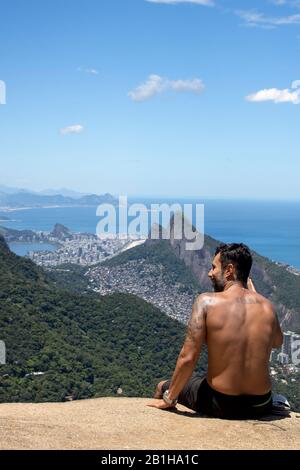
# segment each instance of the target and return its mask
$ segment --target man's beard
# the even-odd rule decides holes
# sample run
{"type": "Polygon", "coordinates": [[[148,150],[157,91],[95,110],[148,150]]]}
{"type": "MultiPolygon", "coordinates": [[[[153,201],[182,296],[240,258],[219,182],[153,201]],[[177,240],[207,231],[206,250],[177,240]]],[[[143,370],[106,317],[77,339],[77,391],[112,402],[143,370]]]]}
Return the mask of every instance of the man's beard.
{"type": "Polygon", "coordinates": [[[223,276],[219,278],[214,278],[211,280],[212,282],[213,287],[215,292],[220,292],[224,291],[225,283],[223,277],[223,276]]]}

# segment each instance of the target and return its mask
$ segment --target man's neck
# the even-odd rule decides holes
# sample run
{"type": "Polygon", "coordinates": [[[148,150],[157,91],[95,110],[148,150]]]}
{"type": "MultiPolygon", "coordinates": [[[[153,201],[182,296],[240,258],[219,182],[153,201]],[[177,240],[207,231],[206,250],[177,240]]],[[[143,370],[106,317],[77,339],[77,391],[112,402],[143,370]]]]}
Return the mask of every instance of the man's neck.
{"type": "Polygon", "coordinates": [[[225,284],[224,291],[225,291],[229,289],[234,286],[238,287],[243,288],[245,287],[243,283],[240,281],[235,281],[231,280],[233,281],[229,281],[225,284]]]}

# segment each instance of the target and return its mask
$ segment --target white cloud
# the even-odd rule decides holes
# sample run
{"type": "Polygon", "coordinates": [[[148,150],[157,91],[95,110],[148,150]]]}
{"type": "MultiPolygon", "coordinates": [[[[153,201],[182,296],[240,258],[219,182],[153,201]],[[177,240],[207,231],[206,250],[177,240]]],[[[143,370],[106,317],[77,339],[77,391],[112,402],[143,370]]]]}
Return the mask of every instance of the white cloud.
{"type": "Polygon", "coordinates": [[[157,75],[152,74],[145,83],[138,86],[135,90],[128,93],[129,96],[135,101],[142,101],[162,92],[165,90],[165,86],[164,79],[157,75]]]}
{"type": "Polygon", "coordinates": [[[297,80],[292,83],[291,89],[285,88],[287,89],[279,89],[275,88],[265,89],[259,91],[253,94],[246,96],[246,100],[252,102],[260,102],[271,101],[275,103],[285,103],[300,104],[300,80],[297,80]]]}
{"type": "Polygon", "coordinates": [[[80,67],[77,70],[80,72],[84,72],[88,74],[97,75],[99,74],[99,71],[97,69],[93,68],[88,68],[84,69],[80,67]]]}
{"type": "Polygon", "coordinates": [[[173,80],[168,82],[170,88],[176,91],[188,91],[198,93],[202,92],[204,88],[204,85],[201,79],[193,79],[191,80],[173,80]]]}
{"type": "Polygon", "coordinates": [[[276,5],[280,5],[279,6],[287,4],[289,2],[286,0],[270,0],[270,2],[276,5]]]}
{"type": "Polygon", "coordinates": [[[187,3],[191,3],[200,5],[209,6],[214,6],[214,1],[212,0],[145,0],[148,2],[152,3],[171,4],[187,3]]]}
{"type": "Polygon", "coordinates": [[[298,0],[268,0],[271,1],[269,2],[278,6],[282,6],[285,5],[293,7],[299,7],[300,5],[300,1],[298,0]]]}
{"type": "Polygon", "coordinates": [[[82,132],[83,132],[84,128],[82,125],[73,125],[65,127],[59,130],[62,135],[74,134],[78,134],[82,132]]]}
{"type": "Polygon", "coordinates": [[[253,10],[239,10],[234,13],[244,20],[246,26],[254,27],[271,28],[278,26],[296,24],[300,24],[300,14],[295,14],[286,16],[276,17],[269,17],[261,13],[259,13],[253,10]]]}
{"type": "Polygon", "coordinates": [[[203,91],[204,87],[203,81],[199,79],[183,80],[170,80],[166,78],[160,77],[159,75],[151,74],[146,82],[140,85],[134,90],[128,93],[128,96],[134,101],[144,101],[154,96],[162,93],[169,90],[173,90],[179,92],[190,92],[199,93],[203,91]]]}
{"type": "Polygon", "coordinates": [[[291,87],[292,89],[296,89],[300,87],[300,80],[295,80],[294,82],[293,80],[291,87]]]}
{"type": "Polygon", "coordinates": [[[89,74],[97,75],[99,74],[98,70],[92,68],[90,69],[86,69],[85,72],[89,74]]]}
{"type": "Polygon", "coordinates": [[[0,105],[5,105],[6,103],[6,83],[4,81],[0,80],[0,105]]]}

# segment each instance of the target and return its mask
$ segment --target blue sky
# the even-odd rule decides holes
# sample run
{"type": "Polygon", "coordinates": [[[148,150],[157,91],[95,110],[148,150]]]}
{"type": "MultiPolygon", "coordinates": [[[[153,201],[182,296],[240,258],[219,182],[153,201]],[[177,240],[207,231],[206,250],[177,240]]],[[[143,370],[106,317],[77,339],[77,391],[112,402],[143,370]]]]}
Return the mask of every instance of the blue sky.
{"type": "Polygon", "coordinates": [[[6,105],[0,91],[0,184],[35,189],[67,187],[86,192],[155,196],[300,199],[299,117],[300,103],[300,1],[268,0],[147,0],[9,0],[1,2],[0,55],[0,80],[6,84],[6,105]]]}

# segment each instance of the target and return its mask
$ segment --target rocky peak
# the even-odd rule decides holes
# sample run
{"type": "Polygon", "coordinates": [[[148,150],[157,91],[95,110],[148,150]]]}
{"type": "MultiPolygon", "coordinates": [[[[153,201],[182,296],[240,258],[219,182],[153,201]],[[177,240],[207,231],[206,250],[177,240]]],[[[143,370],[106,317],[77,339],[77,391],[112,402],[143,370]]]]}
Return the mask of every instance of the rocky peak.
{"type": "Polygon", "coordinates": [[[70,230],[62,224],[56,223],[50,235],[61,240],[67,238],[72,238],[72,234],[70,230]]]}

